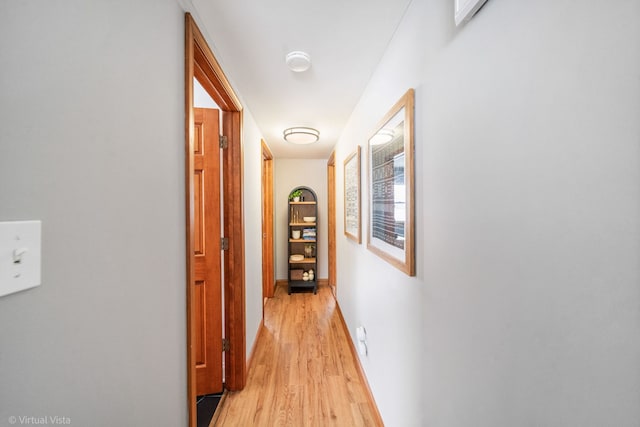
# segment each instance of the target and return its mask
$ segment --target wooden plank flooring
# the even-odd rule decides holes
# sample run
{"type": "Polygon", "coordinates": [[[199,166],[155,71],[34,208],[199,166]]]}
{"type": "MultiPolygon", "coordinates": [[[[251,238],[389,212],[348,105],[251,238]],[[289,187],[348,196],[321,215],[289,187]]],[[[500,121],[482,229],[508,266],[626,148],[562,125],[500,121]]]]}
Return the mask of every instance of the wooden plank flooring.
{"type": "Polygon", "coordinates": [[[213,426],[382,426],[377,410],[369,397],[367,386],[359,371],[334,299],[328,286],[319,287],[317,296],[312,293],[294,293],[288,296],[285,288],[278,285],[274,298],[269,299],[265,307],[264,324],[260,331],[249,368],[246,387],[241,392],[230,392],[217,411],[213,426]]]}

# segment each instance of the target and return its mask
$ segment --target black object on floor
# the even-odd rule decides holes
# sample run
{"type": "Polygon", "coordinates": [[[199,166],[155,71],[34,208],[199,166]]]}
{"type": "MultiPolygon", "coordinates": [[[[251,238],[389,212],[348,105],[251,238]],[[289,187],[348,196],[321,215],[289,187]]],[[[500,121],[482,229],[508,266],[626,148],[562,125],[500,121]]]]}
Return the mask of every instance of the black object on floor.
{"type": "Polygon", "coordinates": [[[210,394],[212,395],[197,396],[197,427],[208,427],[210,423],[221,398],[222,394],[210,394]]]}

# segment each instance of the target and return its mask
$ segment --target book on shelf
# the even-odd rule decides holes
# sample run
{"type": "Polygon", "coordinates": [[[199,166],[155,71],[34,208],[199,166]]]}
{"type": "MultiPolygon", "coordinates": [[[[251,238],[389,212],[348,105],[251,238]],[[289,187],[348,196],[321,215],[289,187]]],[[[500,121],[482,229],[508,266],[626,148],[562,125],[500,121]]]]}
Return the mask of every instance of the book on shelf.
{"type": "Polygon", "coordinates": [[[303,228],[302,238],[306,240],[315,240],[316,238],[316,229],[314,228],[305,228],[304,230],[303,228]]]}

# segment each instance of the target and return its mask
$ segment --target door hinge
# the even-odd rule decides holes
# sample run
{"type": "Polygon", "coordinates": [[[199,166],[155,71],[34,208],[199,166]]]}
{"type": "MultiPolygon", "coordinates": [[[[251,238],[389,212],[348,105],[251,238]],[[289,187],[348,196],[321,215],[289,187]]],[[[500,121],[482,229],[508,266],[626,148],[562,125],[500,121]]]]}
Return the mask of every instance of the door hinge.
{"type": "Polygon", "coordinates": [[[221,250],[228,250],[229,248],[229,239],[225,237],[222,237],[221,240],[221,250]]]}
{"type": "Polygon", "coordinates": [[[230,343],[228,339],[224,338],[222,340],[222,348],[223,352],[225,351],[229,351],[230,349],[230,343]]]}
{"type": "Polygon", "coordinates": [[[219,137],[219,145],[221,149],[225,149],[228,148],[228,140],[227,136],[221,135],[219,137]]]}

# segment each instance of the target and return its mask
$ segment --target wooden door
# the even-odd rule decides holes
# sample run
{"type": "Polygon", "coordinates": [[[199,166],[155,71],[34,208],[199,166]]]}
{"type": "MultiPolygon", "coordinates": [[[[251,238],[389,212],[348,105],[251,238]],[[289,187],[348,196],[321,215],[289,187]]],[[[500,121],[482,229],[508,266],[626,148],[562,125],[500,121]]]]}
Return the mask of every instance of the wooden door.
{"type": "Polygon", "coordinates": [[[334,296],[336,296],[337,279],[336,268],[336,216],[335,173],[335,151],[333,151],[329,159],[327,165],[327,171],[328,209],[328,279],[331,290],[332,289],[334,296]]]}
{"type": "Polygon", "coordinates": [[[261,140],[262,150],[262,269],[263,291],[263,307],[267,297],[268,298],[274,297],[274,283],[275,279],[274,270],[274,253],[273,208],[273,156],[265,142],[261,140]]]}
{"type": "Polygon", "coordinates": [[[193,172],[194,192],[194,302],[195,320],[194,324],[195,334],[194,348],[196,368],[196,396],[222,392],[222,306],[221,283],[221,215],[220,186],[219,110],[194,108],[194,168],[193,172]]]}

